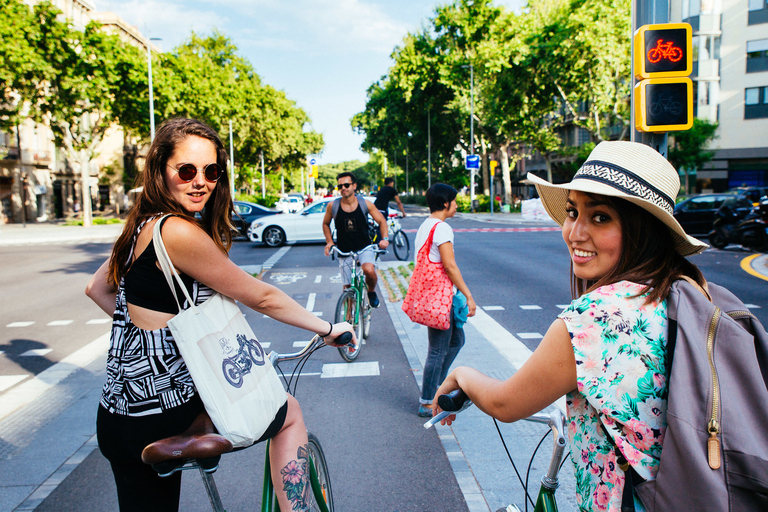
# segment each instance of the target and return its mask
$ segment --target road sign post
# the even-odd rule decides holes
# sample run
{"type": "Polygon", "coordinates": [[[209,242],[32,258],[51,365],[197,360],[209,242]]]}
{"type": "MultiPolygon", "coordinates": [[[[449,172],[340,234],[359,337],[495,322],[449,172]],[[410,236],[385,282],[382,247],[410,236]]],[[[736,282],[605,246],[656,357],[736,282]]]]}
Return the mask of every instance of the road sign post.
{"type": "Polygon", "coordinates": [[[471,154],[466,156],[465,168],[470,171],[470,192],[471,208],[474,213],[477,206],[475,198],[475,192],[474,188],[475,176],[477,171],[480,167],[480,156],[478,155],[471,154]]]}

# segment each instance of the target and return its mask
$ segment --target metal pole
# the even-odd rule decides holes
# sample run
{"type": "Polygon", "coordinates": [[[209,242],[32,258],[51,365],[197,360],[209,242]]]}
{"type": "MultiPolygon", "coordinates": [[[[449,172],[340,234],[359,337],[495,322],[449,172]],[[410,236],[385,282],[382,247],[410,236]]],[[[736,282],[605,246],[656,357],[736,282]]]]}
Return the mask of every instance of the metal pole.
{"type": "Polygon", "coordinates": [[[431,186],[431,121],[430,117],[431,113],[428,109],[428,188],[432,187],[431,186]]]}
{"type": "MultiPolygon", "coordinates": [[[[471,130],[470,135],[471,140],[470,143],[470,154],[474,156],[474,133],[473,124],[474,98],[473,85],[474,81],[473,74],[473,64],[469,65],[471,76],[471,103],[470,126],[471,130]]],[[[475,185],[474,181],[475,175],[475,169],[470,169],[470,188],[471,210],[474,214],[475,210],[475,185]]]]}
{"type": "MultiPolygon", "coordinates": [[[[634,0],[632,15],[633,29],[632,37],[634,36],[635,30],[644,25],[666,23],[669,21],[669,0],[634,0]]],[[[634,69],[632,69],[633,82],[631,102],[631,123],[632,141],[638,141],[651,147],[660,153],[663,157],[667,158],[668,154],[668,140],[667,133],[644,133],[636,132],[634,124],[634,113],[635,97],[634,92],[637,81],[634,77],[634,69]]],[[[632,45],[632,51],[634,51],[634,45],[632,45]]],[[[634,52],[631,59],[634,59],[634,52]]]]}
{"type": "Polygon", "coordinates": [[[230,172],[230,189],[233,202],[235,198],[235,185],[234,162],[233,143],[232,122],[230,118],[229,123],[229,134],[230,156],[231,165],[230,172]]]}
{"type": "Polygon", "coordinates": [[[149,96],[150,134],[151,138],[150,139],[151,143],[154,140],[155,132],[154,109],[153,100],[153,83],[152,70],[151,47],[151,41],[160,41],[160,38],[150,38],[147,44],[148,75],[149,96]]]}
{"type": "Polygon", "coordinates": [[[261,172],[262,178],[262,199],[266,198],[265,197],[265,176],[264,163],[263,150],[261,150],[260,153],[261,172]]]}

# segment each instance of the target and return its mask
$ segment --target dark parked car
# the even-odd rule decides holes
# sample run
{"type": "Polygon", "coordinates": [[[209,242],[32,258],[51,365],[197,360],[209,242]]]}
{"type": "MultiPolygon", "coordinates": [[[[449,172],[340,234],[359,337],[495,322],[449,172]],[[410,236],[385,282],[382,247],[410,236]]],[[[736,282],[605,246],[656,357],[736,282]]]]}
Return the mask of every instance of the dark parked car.
{"type": "Polygon", "coordinates": [[[740,193],[726,192],[724,193],[704,194],[692,197],[677,204],[674,209],[674,216],[688,234],[701,236],[708,234],[712,229],[716,211],[727,201],[733,202],[734,211],[745,215],[751,210],[752,204],[746,196],[740,193]]]}
{"type": "Polygon", "coordinates": [[[279,213],[278,211],[254,203],[242,201],[235,201],[234,206],[235,214],[233,214],[232,219],[233,224],[235,225],[239,232],[240,236],[247,237],[247,232],[253,220],[262,217],[279,213]]]}
{"type": "Polygon", "coordinates": [[[746,187],[738,187],[730,189],[727,191],[744,195],[751,201],[754,206],[758,206],[761,198],[768,195],[768,187],[751,186],[746,187]]]}

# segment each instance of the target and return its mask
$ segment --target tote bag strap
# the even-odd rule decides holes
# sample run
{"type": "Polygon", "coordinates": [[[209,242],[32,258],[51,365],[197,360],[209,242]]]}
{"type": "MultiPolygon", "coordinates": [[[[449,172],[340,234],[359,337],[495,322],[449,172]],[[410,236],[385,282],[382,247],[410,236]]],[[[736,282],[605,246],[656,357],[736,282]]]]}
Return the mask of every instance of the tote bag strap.
{"type": "Polygon", "coordinates": [[[165,219],[172,215],[168,214],[160,218],[155,224],[153,230],[153,242],[158,262],[163,272],[169,287],[175,299],[180,312],[182,308],[178,298],[174,284],[174,278],[179,285],[185,297],[193,310],[197,313],[197,308],[188,292],[186,287],[170,260],[167,250],[163,242],[161,232],[161,227],[165,219]]]}
{"type": "Polygon", "coordinates": [[[433,227],[430,232],[425,242],[417,254],[417,261],[425,258],[427,263],[433,263],[429,261],[429,254],[433,240],[434,233],[437,227],[442,221],[438,221],[433,227]]]}

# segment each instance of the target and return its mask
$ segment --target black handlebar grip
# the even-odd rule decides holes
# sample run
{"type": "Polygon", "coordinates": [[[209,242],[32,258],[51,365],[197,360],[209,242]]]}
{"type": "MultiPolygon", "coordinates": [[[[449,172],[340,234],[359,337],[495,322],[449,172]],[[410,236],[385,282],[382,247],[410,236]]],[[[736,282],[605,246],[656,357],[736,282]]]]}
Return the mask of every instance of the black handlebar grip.
{"type": "Polygon", "coordinates": [[[448,394],[445,394],[438,397],[438,406],[445,411],[454,412],[460,410],[464,403],[468,398],[466,394],[461,389],[457,389],[448,394]]]}
{"type": "Polygon", "coordinates": [[[347,331],[340,335],[334,342],[335,344],[340,345],[347,345],[351,343],[353,338],[353,336],[351,332],[347,331]]]}

